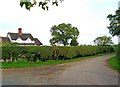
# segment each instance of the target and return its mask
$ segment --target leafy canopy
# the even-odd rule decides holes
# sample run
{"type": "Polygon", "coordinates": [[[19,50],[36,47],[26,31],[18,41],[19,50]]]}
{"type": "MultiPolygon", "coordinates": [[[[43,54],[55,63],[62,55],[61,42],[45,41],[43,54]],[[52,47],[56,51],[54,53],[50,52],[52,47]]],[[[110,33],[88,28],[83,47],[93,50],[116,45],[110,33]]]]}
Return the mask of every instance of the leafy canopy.
{"type": "Polygon", "coordinates": [[[30,1],[32,0],[20,0],[20,5],[22,8],[25,4],[25,8],[28,10],[29,10],[33,7],[37,5],[44,10],[48,10],[49,8],[48,3],[52,3],[50,4],[54,5],[58,6],[59,1],[62,2],[64,0],[39,0],[41,1],[35,0],[30,1]]]}
{"type": "Polygon", "coordinates": [[[99,46],[103,46],[112,45],[113,43],[111,39],[113,38],[109,36],[110,37],[104,36],[100,36],[102,37],[97,37],[94,41],[94,43],[98,45],[99,46]]]}
{"type": "Polygon", "coordinates": [[[50,39],[50,41],[51,45],[55,45],[56,43],[59,44],[63,44],[64,46],[69,45],[69,40],[76,39],[78,38],[79,32],[77,28],[78,27],[74,27],[70,24],[67,24],[63,23],[56,26],[55,24],[51,29],[50,31],[51,33],[52,39],[50,39]]]}
{"type": "Polygon", "coordinates": [[[76,39],[72,39],[70,45],[73,46],[78,46],[79,43],[78,43],[76,39]]]}
{"type": "Polygon", "coordinates": [[[109,18],[110,23],[108,27],[109,31],[112,36],[119,36],[120,34],[120,8],[117,10],[116,11],[115,15],[110,14],[106,17],[109,18]]]}

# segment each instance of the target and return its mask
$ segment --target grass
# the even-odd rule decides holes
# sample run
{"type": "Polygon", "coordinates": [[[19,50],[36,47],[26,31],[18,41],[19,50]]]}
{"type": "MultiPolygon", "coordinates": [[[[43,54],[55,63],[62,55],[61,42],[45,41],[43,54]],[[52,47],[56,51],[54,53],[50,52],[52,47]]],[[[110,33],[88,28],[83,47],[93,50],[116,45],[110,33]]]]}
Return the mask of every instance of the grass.
{"type": "Polygon", "coordinates": [[[105,53],[101,54],[96,54],[98,55],[84,57],[71,59],[67,60],[49,60],[46,62],[41,62],[43,61],[39,62],[12,62],[10,63],[6,62],[2,63],[2,66],[0,68],[20,68],[33,67],[38,67],[51,65],[62,64],[63,63],[77,61],[82,60],[90,58],[94,58],[100,56],[107,55],[108,54],[112,54],[110,53],[105,53]]]}
{"type": "Polygon", "coordinates": [[[120,71],[120,62],[116,56],[111,57],[113,58],[108,59],[108,62],[112,69],[114,69],[118,71],[120,71]]]}

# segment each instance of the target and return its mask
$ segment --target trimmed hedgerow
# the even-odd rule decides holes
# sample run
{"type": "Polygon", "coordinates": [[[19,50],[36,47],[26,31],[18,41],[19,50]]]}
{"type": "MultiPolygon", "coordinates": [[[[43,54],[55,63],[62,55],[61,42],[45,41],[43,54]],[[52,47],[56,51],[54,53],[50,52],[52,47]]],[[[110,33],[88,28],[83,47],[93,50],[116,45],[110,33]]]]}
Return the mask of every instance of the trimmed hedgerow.
{"type": "MultiPolygon", "coordinates": [[[[118,60],[118,64],[120,64],[120,43],[119,43],[116,49],[116,55],[118,60]]],[[[119,71],[120,71],[120,70],[119,69],[119,71]]]]}
{"type": "Polygon", "coordinates": [[[11,62],[15,61],[24,62],[35,62],[40,61],[55,60],[64,60],[76,58],[81,57],[89,56],[97,54],[109,52],[113,52],[114,51],[112,46],[26,46],[4,45],[2,48],[2,59],[6,62],[11,62]]]}

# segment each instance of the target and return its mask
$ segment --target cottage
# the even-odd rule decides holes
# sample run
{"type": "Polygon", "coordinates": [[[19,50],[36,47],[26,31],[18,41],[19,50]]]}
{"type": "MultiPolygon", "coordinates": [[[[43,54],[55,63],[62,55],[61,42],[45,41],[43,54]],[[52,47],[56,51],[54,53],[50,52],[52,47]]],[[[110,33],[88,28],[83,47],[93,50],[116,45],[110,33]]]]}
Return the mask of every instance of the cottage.
{"type": "Polygon", "coordinates": [[[1,37],[1,39],[0,39],[3,44],[4,42],[7,43],[11,42],[12,43],[17,43],[21,45],[37,45],[38,46],[43,45],[38,39],[33,37],[30,33],[22,33],[22,28],[19,28],[18,31],[18,33],[13,33],[9,32],[7,33],[7,37],[1,37]]]}

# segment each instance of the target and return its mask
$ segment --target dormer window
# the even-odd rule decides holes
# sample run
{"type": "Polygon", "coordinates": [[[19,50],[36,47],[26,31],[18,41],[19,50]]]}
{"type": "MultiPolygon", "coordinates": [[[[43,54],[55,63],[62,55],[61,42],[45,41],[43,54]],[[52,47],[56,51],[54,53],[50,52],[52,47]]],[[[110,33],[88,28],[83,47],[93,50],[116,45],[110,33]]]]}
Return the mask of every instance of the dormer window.
{"type": "Polygon", "coordinates": [[[16,41],[16,42],[21,43],[22,43],[22,41],[19,37],[16,41]]]}

